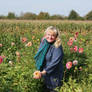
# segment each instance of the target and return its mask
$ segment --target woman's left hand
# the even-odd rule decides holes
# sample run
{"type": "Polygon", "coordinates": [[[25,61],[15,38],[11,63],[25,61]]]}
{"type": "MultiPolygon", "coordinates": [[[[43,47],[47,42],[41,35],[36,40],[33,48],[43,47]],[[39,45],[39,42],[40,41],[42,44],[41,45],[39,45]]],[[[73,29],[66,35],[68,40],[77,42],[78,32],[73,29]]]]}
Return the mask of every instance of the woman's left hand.
{"type": "Polygon", "coordinates": [[[47,74],[46,73],[46,71],[44,70],[40,73],[43,75],[47,74]]]}

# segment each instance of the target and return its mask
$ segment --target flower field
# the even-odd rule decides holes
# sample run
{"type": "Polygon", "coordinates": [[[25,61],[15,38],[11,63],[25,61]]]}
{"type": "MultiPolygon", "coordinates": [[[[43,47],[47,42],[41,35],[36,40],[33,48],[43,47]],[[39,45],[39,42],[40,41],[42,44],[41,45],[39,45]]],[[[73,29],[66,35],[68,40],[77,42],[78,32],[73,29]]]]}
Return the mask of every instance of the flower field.
{"type": "Polygon", "coordinates": [[[40,39],[41,39],[44,33],[44,30],[49,26],[53,26],[57,27],[60,31],[60,36],[62,40],[62,44],[64,52],[63,64],[64,66],[64,73],[63,84],[59,91],[57,92],[92,92],[92,22],[87,22],[65,21],[66,22],[58,21],[0,21],[0,92],[44,92],[43,83],[43,79],[35,79],[34,80],[33,75],[36,69],[35,64],[34,57],[36,53],[40,43],[40,39]]]}

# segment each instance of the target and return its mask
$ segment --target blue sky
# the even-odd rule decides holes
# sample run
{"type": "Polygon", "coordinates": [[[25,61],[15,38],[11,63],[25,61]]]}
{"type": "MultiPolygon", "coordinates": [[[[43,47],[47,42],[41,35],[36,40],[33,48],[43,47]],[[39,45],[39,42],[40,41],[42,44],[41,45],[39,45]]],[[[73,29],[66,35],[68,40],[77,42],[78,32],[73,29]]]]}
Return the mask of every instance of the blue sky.
{"type": "Polygon", "coordinates": [[[65,15],[63,16],[68,16],[70,12],[72,9],[76,11],[80,16],[84,16],[86,14],[90,11],[92,10],[92,0],[0,0],[0,15],[7,15],[9,11],[10,12],[14,12],[16,15],[20,15],[22,13],[31,12],[37,14],[39,14],[42,10],[43,12],[47,12],[51,15],[56,14],[65,15]]]}

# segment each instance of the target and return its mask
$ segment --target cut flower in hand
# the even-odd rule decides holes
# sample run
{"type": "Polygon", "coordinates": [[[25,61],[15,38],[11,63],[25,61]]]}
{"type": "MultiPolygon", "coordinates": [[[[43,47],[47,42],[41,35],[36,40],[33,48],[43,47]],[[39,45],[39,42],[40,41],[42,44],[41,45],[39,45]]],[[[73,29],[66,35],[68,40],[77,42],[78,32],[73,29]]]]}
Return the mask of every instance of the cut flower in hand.
{"type": "Polygon", "coordinates": [[[41,77],[41,72],[39,71],[35,71],[33,74],[33,78],[36,79],[40,79],[41,77]]]}

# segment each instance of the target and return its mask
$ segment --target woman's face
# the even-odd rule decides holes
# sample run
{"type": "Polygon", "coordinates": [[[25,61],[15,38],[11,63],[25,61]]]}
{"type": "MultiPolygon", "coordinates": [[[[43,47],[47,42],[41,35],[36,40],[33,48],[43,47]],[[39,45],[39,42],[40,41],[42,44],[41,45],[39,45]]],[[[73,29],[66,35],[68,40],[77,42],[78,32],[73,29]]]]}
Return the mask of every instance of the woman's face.
{"type": "Polygon", "coordinates": [[[46,37],[45,35],[46,40],[50,43],[54,42],[56,40],[56,36],[55,33],[50,31],[49,33],[49,31],[47,32],[46,33],[46,37]]]}

